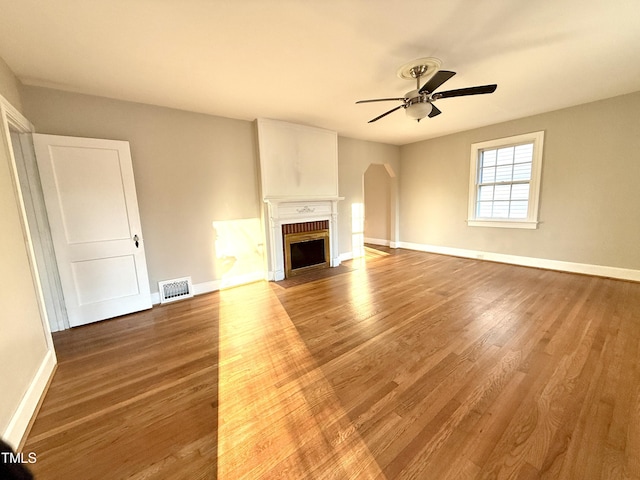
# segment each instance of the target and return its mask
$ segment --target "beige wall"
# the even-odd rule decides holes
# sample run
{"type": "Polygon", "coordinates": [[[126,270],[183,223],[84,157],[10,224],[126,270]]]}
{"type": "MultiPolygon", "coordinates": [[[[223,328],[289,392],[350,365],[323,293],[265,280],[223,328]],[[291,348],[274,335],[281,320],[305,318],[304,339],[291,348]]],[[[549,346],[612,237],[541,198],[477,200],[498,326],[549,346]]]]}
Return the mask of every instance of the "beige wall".
{"type": "MultiPolygon", "coordinates": [[[[349,254],[353,251],[352,240],[351,220],[352,204],[364,203],[363,188],[363,176],[370,164],[389,164],[397,176],[399,175],[400,165],[400,148],[396,146],[342,137],[338,137],[339,176],[339,195],[345,198],[339,204],[339,220],[340,224],[339,239],[341,254],[349,254]]],[[[390,211],[390,218],[394,219],[394,213],[390,211]]]]}
{"type": "Polygon", "coordinates": [[[365,212],[364,235],[366,239],[382,240],[389,241],[391,237],[391,179],[384,165],[376,164],[372,164],[367,169],[364,175],[364,194],[365,212]]]}
{"type": "MultiPolygon", "coordinates": [[[[2,308],[0,319],[0,434],[6,431],[8,425],[34,378],[47,353],[46,333],[43,327],[36,289],[23,234],[22,215],[15,195],[13,174],[10,164],[8,147],[4,135],[0,135],[0,263],[4,280],[0,293],[0,304],[2,308]]],[[[17,99],[14,87],[17,81],[0,58],[0,94],[13,101],[17,99]]]]}
{"type": "Polygon", "coordinates": [[[190,275],[195,284],[209,282],[263,268],[259,222],[260,212],[256,156],[256,137],[253,123],[128,102],[34,87],[23,87],[22,92],[25,114],[40,133],[86,137],[128,140],[130,144],[152,293],[157,292],[157,281],[190,275]]]}
{"type": "Polygon", "coordinates": [[[473,130],[401,147],[402,173],[400,185],[401,197],[401,240],[407,242],[632,269],[640,269],[640,186],[640,92],[473,130]],[[470,147],[471,143],[540,130],[545,130],[543,165],[538,230],[529,230],[470,227],[466,226],[469,176],[470,147]]]}

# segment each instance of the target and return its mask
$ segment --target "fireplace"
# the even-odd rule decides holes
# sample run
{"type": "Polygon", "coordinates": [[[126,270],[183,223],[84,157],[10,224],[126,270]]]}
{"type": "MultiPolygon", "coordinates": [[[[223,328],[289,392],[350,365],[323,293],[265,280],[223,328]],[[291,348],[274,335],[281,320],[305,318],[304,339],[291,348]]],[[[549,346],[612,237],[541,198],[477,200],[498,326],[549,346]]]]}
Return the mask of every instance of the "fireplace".
{"type": "MultiPolygon", "coordinates": [[[[300,238],[311,241],[323,239],[325,260],[330,268],[340,265],[340,260],[337,251],[337,206],[338,198],[333,198],[292,201],[288,199],[274,198],[265,199],[266,208],[265,215],[268,227],[266,230],[268,270],[268,279],[278,281],[288,276],[286,262],[286,251],[292,252],[286,245],[285,236],[299,234],[312,234],[315,238],[309,237],[292,237],[294,244],[299,242],[300,238]]],[[[296,259],[299,252],[297,248],[317,248],[319,241],[315,243],[297,246],[295,251],[296,259]]],[[[309,266],[318,265],[315,259],[309,261],[309,266]]]]}
{"type": "Polygon", "coordinates": [[[330,255],[330,245],[329,222],[325,220],[290,224],[282,224],[284,255],[285,279],[312,270],[327,268],[331,266],[330,255]]]}
{"type": "Polygon", "coordinates": [[[338,201],[343,199],[338,195],[338,153],[336,132],[314,127],[294,124],[271,119],[256,119],[258,138],[261,195],[265,203],[263,214],[265,236],[267,279],[277,281],[313,268],[335,267],[340,264],[338,244],[338,201]],[[324,225],[311,227],[299,225],[317,222],[324,225]],[[289,228],[302,229],[295,231],[284,231],[289,228]]]}

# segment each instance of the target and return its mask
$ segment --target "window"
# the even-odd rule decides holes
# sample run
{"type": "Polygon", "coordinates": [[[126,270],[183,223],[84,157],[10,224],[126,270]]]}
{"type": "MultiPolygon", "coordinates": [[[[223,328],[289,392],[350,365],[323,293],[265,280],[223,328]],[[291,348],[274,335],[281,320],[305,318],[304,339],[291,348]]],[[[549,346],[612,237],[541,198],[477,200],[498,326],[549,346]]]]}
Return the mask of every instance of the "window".
{"type": "Polygon", "coordinates": [[[541,131],[522,135],[473,144],[471,148],[471,159],[468,222],[469,226],[481,226],[537,229],[538,203],[544,132],[541,131]]]}

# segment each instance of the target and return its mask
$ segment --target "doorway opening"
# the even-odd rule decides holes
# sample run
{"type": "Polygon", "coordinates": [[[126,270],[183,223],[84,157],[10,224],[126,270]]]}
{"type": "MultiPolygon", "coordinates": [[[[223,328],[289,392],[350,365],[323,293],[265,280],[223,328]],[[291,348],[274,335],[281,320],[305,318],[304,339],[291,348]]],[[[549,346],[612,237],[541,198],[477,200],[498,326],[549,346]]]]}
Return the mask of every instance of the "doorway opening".
{"type": "Polygon", "coordinates": [[[364,219],[363,232],[363,242],[376,245],[391,246],[396,242],[394,233],[395,207],[396,202],[393,182],[395,174],[389,165],[379,164],[370,164],[363,176],[364,219]]]}

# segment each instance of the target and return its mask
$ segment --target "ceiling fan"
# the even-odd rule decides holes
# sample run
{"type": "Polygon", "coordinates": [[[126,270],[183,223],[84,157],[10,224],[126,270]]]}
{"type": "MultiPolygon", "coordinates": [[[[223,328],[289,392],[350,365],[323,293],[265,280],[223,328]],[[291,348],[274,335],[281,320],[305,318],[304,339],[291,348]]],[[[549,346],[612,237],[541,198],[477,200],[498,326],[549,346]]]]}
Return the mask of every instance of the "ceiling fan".
{"type": "Polygon", "coordinates": [[[383,98],[357,101],[355,104],[388,101],[401,101],[400,105],[372,119],[367,123],[372,123],[404,107],[407,116],[418,121],[426,117],[432,118],[442,113],[432,102],[444,98],[493,93],[498,88],[496,84],[485,85],[452,90],[435,93],[434,91],[457,73],[439,69],[421,88],[420,81],[422,77],[439,67],[440,62],[436,59],[427,58],[418,60],[405,65],[398,72],[398,76],[407,79],[416,79],[416,89],[408,92],[403,97],[393,98],[383,98]]]}

